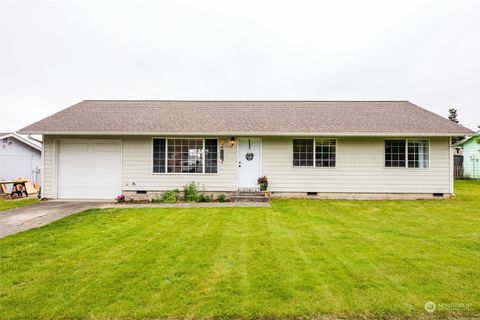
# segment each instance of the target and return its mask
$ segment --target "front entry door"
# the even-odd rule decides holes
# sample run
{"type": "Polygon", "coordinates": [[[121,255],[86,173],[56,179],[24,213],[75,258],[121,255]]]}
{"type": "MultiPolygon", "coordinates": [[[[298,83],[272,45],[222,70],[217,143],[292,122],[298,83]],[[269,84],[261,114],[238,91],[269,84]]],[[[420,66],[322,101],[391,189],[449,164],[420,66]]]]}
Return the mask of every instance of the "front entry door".
{"type": "Polygon", "coordinates": [[[238,185],[239,189],[258,189],[257,180],[261,174],[261,138],[239,138],[238,167],[238,185]]]}

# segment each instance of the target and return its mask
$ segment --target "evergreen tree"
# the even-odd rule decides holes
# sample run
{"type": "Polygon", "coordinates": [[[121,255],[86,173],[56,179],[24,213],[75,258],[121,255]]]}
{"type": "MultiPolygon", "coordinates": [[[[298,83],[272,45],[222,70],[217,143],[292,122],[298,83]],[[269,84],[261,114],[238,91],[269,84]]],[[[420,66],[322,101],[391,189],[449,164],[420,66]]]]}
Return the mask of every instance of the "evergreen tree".
{"type": "MultiPolygon", "coordinates": [[[[449,113],[448,119],[453,122],[458,124],[459,122],[457,113],[457,109],[452,107],[451,109],[450,107],[448,111],[449,113]]],[[[452,144],[454,144],[463,139],[465,137],[452,137],[452,144]]]]}
{"type": "Polygon", "coordinates": [[[458,123],[459,123],[459,120],[457,118],[457,109],[453,108],[449,108],[449,111],[448,109],[449,114],[448,119],[453,122],[458,123]]]}

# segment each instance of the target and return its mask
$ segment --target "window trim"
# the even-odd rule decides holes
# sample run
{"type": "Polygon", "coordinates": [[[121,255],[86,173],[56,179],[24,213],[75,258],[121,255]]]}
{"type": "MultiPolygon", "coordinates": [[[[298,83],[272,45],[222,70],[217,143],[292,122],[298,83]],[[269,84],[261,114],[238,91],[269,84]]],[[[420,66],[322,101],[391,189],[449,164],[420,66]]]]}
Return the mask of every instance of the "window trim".
{"type": "Polygon", "coordinates": [[[293,169],[319,169],[319,170],[323,169],[328,170],[337,168],[338,154],[338,138],[330,137],[315,137],[311,138],[301,137],[298,138],[294,137],[292,138],[291,139],[291,159],[290,164],[293,169]],[[330,139],[335,140],[335,166],[316,166],[316,140],[318,139],[330,139]],[[293,140],[313,140],[313,166],[297,166],[293,165],[294,158],[293,145],[293,140]]]}
{"type": "Polygon", "coordinates": [[[430,139],[426,138],[420,138],[413,137],[409,138],[384,138],[383,143],[383,165],[384,169],[400,170],[404,169],[413,170],[427,170],[431,168],[431,146],[430,139]],[[420,167],[408,167],[408,143],[409,139],[411,141],[420,140],[427,141],[428,143],[428,166],[424,168],[420,167]],[[385,142],[388,140],[405,140],[405,166],[401,167],[387,167],[386,165],[385,148],[385,142]]]}
{"type": "Polygon", "coordinates": [[[220,167],[219,166],[220,162],[219,155],[220,155],[219,148],[219,137],[183,137],[174,136],[168,137],[162,136],[164,137],[152,137],[150,147],[151,154],[150,155],[150,170],[152,175],[186,175],[190,176],[203,175],[218,175],[220,171],[220,167]],[[202,159],[202,173],[196,173],[174,172],[168,172],[168,139],[186,139],[184,140],[193,139],[202,139],[202,147],[204,153],[202,159]],[[205,173],[205,163],[206,159],[205,154],[205,139],[217,140],[217,173],[205,173]],[[165,172],[153,172],[154,153],[153,149],[154,149],[154,139],[165,139],[165,172]]]}

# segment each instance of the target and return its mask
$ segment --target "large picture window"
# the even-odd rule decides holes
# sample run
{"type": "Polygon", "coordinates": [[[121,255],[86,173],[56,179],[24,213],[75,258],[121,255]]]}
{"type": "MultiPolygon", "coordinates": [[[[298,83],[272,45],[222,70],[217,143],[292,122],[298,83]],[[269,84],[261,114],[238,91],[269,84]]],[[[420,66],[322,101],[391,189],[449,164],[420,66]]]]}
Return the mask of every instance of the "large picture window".
{"type": "Polygon", "coordinates": [[[153,141],[153,173],[185,173],[189,174],[210,173],[217,173],[218,159],[218,143],[216,139],[187,139],[181,138],[169,139],[155,138],[153,141]]]}
{"type": "Polygon", "coordinates": [[[385,167],[429,168],[429,144],[428,140],[413,140],[408,139],[404,140],[385,140],[385,167]]]}
{"type": "Polygon", "coordinates": [[[328,138],[323,138],[321,139],[293,139],[293,166],[298,167],[336,167],[336,139],[328,138]]]}
{"type": "Polygon", "coordinates": [[[203,173],[203,139],[167,139],[167,173],[203,173]]]}

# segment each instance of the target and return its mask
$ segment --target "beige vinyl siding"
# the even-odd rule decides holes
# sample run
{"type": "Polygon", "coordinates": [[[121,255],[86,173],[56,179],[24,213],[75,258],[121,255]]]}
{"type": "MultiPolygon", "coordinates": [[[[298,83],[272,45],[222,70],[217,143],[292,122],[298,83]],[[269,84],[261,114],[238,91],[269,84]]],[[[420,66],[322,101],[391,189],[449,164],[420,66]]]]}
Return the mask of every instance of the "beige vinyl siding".
{"type": "Polygon", "coordinates": [[[55,198],[54,187],[54,138],[51,136],[43,136],[43,172],[42,193],[42,197],[49,198],[55,198]]]}
{"type": "MultiPolygon", "coordinates": [[[[309,168],[293,167],[292,137],[263,137],[262,146],[263,151],[262,162],[262,170],[269,180],[269,189],[275,192],[384,193],[450,193],[449,147],[448,138],[438,137],[430,138],[430,165],[428,169],[384,168],[384,139],[375,137],[337,137],[336,168],[309,168]]],[[[56,197],[55,184],[55,152],[54,141],[62,139],[122,139],[122,190],[127,191],[143,190],[152,191],[162,191],[175,188],[181,189],[184,185],[192,181],[198,182],[208,191],[233,191],[237,189],[237,144],[232,149],[228,145],[229,137],[214,137],[225,141],[225,158],[223,163],[218,163],[218,174],[152,174],[152,136],[44,136],[44,177],[43,196],[51,198],[56,197]]]]}
{"type": "Polygon", "coordinates": [[[384,168],[384,138],[348,137],[337,138],[336,167],[332,168],[293,167],[292,138],[266,137],[263,141],[263,173],[269,178],[269,190],[276,192],[324,192],[407,193],[449,193],[449,149],[448,138],[430,138],[430,165],[428,169],[384,168]]]}
{"type": "Polygon", "coordinates": [[[237,171],[236,160],[236,146],[231,149],[228,145],[229,137],[212,137],[225,141],[225,155],[224,162],[218,161],[218,173],[194,174],[168,173],[169,174],[152,173],[152,137],[134,137],[128,137],[123,139],[123,191],[136,190],[159,191],[167,190],[175,188],[182,189],[184,185],[194,181],[198,183],[208,191],[234,191],[236,188],[236,175],[237,171]]]}

